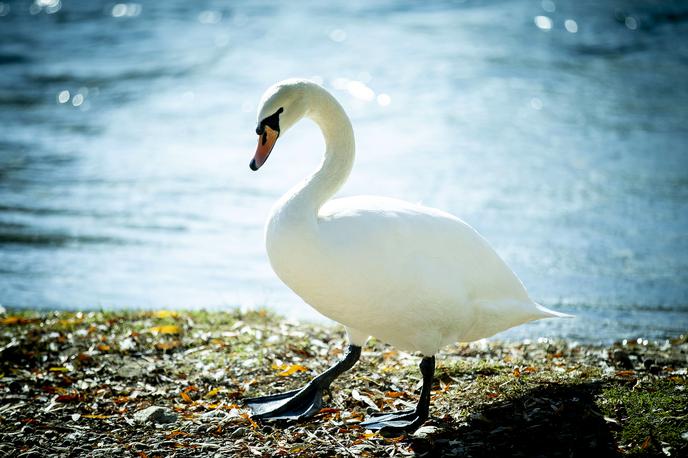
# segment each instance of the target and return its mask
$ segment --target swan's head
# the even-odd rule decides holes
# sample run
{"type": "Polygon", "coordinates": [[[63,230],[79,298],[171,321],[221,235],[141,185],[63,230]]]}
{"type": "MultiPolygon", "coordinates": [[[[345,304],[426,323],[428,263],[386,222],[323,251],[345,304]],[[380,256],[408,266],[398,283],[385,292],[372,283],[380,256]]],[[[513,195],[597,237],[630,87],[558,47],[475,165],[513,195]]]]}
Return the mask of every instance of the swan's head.
{"type": "Polygon", "coordinates": [[[316,84],[308,81],[292,79],[280,82],[268,88],[262,97],[258,107],[257,127],[256,132],[259,136],[257,149],[254,157],[250,164],[252,170],[257,170],[264,164],[271,152],[279,136],[285,132],[306,114],[306,94],[310,85],[316,84]]]}

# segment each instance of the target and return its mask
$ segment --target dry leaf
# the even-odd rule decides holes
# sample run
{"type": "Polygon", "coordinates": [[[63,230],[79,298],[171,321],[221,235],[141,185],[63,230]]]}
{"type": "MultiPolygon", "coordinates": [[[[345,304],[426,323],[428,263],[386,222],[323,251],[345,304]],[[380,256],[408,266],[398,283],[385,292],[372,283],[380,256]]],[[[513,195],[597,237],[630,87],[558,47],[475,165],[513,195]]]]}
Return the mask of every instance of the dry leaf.
{"type": "Polygon", "coordinates": [[[357,389],[353,389],[351,393],[353,398],[358,401],[366,404],[372,408],[378,411],[380,410],[378,406],[366,395],[360,393],[357,389]]]}
{"type": "Polygon", "coordinates": [[[178,436],[190,436],[190,434],[186,432],[179,430],[174,430],[169,433],[170,434],[165,435],[165,438],[168,439],[168,440],[178,436]]]}
{"type": "Polygon", "coordinates": [[[165,325],[161,326],[156,326],[149,329],[149,331],[155,334],[179,334],[181,333],[181,329],[179,326],[175,325],[165,325]]]}
{"type": "Polygon", "coordinates": [[[192,399],[186,392],[182,391],[180,394],[183,400],[188,403],[192,403],[194,402],[192,399]]]}
{"type": "Polygon", "coordinates": [[[650,446],[652,441],[652,437],[648,435],[641,446],[642,449],[646,449],[650,446]]]}
{"type": "Polygon", "coordinates": [[[623,371],[618,371],[616,372],[616,376],[621,377],[628,377],[635,376],[635,374],[636,374],[634,370],[621,370],[623,371]]]}
{"type": "Polygon", "coordinates": [[[211,398],[215,396],[220,393],[221,389],[221,388],[218,387],[211,390],[204,396],[207,398],[211,398]]]}
{"type": "Polygon", "coordinates": [[[181,341],[177,340],[173,340],[173,341],[160,342],[155,344],[155,348],[158,350],[164,351],[169,350],[180,347],[181,345],[181,341]]]}
{"type": "Polygon", "coordinates": [[[160,310],[158,311],[152,312],[152,316],[158,318],[176,318],[179,316],[178,312],[174,311],[166,310],[160,310]]]}
{"type": "Polygon", "coordinates": [[[243,413],[242,412],[241,417],[247,420],[250,424],[253,429],[257,429],[258,428],[258,424],[250,417],[248,413],[243,413]]]}
{"type": "Polygon", "coordinates": [[[398,398],[402,397],[406,395],[406,393],[402,392],[395,392],[391,391],[385,393],[385,396],[393,398],[398,398]]]}
{"type": "Polygon", "coordinates": [[[111,347],[109,345],[105,344],[101,344],[97,346],[97,348],[99,351],[106,352],[110,351],[111,347]]]}
{"type": "Polygon", "coordinates": [[[51,372],[68,372],[69,370],[68,368],[64,367],[50,367],[49,370],[51,372]]]}
{"type": "Polygon", "coordinates": [[[282,371],[277,374],[279,376],[288,376],[292,375],[297,372],[307,372],[308,370],[307,368],[301,365],[296,364],[292,365],[280,364],[282,365],[273,364],[271,368],[282,371]]]}
{"type": "Polygon", "coordinates": [[[106,419],[114,417],[114,415],[109,415],[89,414],[85,414],[87,415],[82,415],[81,418],[100,419],[106,419]]]}

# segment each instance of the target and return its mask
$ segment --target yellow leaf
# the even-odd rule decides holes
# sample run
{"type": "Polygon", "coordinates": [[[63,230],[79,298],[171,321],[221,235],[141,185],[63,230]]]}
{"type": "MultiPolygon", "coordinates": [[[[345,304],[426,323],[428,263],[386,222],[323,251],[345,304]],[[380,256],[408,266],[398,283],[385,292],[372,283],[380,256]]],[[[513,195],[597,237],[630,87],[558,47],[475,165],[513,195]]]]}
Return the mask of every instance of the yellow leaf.
{"type": "Polygon", "coordinates": [[[178,312],[174,311],[166,310],[159,310],[154,312],[153,311],[152,315],[157,318],[175,318],[179,316],[178,312]]]}
{"type": "Polygon", "coordinates": [[[278,376],[290,376],[297,372],[307,372],[308,370],[307,368],[301,365],[289,365],[280,372],[279,371],[278,376]]]}
{"type": "Polygon", "coordinates": [[[109,345],[105,344],[101,344],[97,346],[97,347],[99,351],[106,352],[110,351],[111,347],[109,345]]]}
{"type": "Polygon", "coordinates": [[[85,414],[87,415],[82,415],[81,418],[101,419],[107,419],[112,417],[115,415],[107,415],[89,414],[85,414]]]}
{"type": "Polygon", "coordinates": [[[247,420],[250,424],[253,429],[254,429],[258,428],[258,424],[246,413],[244,413],[240,414],[240,416],[247,420]]]}
{"type": "Polygon", "coordinates": [[[205,396],[207,398],[211,398],[215,396],[220,393],[221,389],[221,388],[217,387],[219,388],[215,388],[208,392],[205,396]]]}
{"type": "Polygon", "coordinates": [[[50,367],[49,370],[51,372],[67,372],[70,370],[65,367],[50,367]]]}
{"type": "Polygon", "coordinates": [[[182,391],[180,394],[183,400],[188,403],[193,403],[193,401],[191,397],[185,392],[182,391]]]}
{"type": "Polygon", "coordinates": [[[179,334],[181,333],[181,329],[179,326],[175,325],[165,325],[161,326],[156,326],[149,329],[150,332],[157,334],[179,334]]]}

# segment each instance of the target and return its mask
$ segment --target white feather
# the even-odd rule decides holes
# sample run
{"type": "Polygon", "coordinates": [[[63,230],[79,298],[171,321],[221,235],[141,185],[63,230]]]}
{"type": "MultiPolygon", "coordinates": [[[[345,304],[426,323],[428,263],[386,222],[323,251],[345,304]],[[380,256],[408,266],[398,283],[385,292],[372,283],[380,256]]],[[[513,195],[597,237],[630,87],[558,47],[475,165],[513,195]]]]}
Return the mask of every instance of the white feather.
{"type": "Polygon", "coordinates": [[[325,158],[319,170],[284,196],[275,206],[266,227],[266,243],[271,265],[281,280],[305,301],[323,314],[345,326],[352,344],[363,345],[369,335],[407,351],[418,351],[430,356],[444,346],[460,341],[471,341],[487,337],[516,325],[540,318],[567,315],[549,310],[530,299],[522,283],[480,234],[460,219],[440,210],[385,197],[361,196],[329,200],[347,179],[354,160],[354,138],[350,121],[337,101],[326,91],[316,84],[300,80],[291,80],[274,85],[264,95],[259,112],[259,119],[283,107],[286,124],[290,126],[304,116],[312,118],[322,129],[326,144],[325,158]]]}

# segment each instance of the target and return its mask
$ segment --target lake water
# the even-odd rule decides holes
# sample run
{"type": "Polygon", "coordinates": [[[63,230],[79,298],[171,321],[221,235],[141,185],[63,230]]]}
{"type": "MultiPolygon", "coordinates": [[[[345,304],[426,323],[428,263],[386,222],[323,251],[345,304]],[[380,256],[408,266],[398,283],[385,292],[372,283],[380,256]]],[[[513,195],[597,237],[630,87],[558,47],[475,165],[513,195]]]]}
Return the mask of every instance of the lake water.
{"type": "Polygon", "coordinates": [[[304,122],[283,137],[267,165],[255,174],[247,167],[255,149],[255,108],[263,89],[278,80],[299,75],[320,81],[342,102],[352,118],[357,138],[357,164],[341,195],[383,194],[447,209],[479,229],[520,276],[534,298],[553,308],[578,315],[575,320],[546,320],[507,332],[502,338],[566,337],[590,342],[633,337],[664,338],[688,331],[688,4],[668,1],[552,1],[378,2],[146,1],[136,2],[45,0],[0,2],[0,304],[11,308],[211,308],[267,306],[303,320],[319,317],[278,281],[269,266],[263,243],[263,223],[275,199],[318,165],[323,146],[315,126],[304,122]]]}

